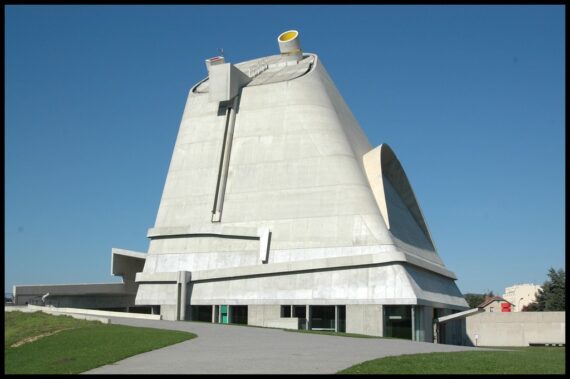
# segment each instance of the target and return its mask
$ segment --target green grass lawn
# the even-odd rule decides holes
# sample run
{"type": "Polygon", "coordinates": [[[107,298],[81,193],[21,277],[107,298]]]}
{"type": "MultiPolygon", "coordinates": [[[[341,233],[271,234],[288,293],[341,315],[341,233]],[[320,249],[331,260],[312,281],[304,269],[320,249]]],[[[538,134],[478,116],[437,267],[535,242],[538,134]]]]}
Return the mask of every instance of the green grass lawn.
{"type": "Polygon", "coordinates": [[[5,312],[5,374],[76,374],[138,354],[185,341],[197,337],[193,334],[185,332],[105,324],[95,321],[76,320],[68,316],[54,316],[39,312],[32,313],[12,312],[5,312]],[[32,342],[28,342],[16,347],[11,346],[28,338],[56,332],[58,333],[42,337],[32,342]]]}
{"type": "Polygon", "coordinates": [[[565,374],[565,347],[527,347],[517,348],[513,351],[473,351],[406,355],[382,358],[364,362],[338,372],[338,374],[565,374]]]}

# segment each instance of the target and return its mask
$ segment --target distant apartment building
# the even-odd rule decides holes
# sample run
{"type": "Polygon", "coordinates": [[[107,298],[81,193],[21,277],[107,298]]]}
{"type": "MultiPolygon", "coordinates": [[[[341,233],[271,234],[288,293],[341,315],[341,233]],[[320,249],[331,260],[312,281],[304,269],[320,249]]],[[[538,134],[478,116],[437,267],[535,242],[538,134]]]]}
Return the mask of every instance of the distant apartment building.
{"type": "Polygon", "coordinates": [[[525,306],[535,301],[538,292],[541,288],[541,286],[532,284],[518,284],[513,286],[512,286],[505,289],[505,293],[502,297],[514,305],[512,311],[516,312],[520,312],[525,306]]]}

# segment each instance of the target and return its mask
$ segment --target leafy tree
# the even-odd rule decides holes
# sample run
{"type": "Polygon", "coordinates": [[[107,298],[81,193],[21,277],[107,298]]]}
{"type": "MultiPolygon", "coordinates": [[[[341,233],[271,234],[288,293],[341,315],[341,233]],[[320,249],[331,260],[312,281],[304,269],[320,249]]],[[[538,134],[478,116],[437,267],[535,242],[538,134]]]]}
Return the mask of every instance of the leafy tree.
{"type": "MultiPolygon", "coordinates": [[[[536,301],[528,305],[526,311],[536,310],[537,311],[565,311],[565,272],[562,268],[557,271],[553,268],[550,268],[548,274],[549,279],[545,281],[541,289],[538,291],[536,301]]],[[[524,307],[522,311],[525,311],[524,307]]]]}
{"type": "Polygon", "coordinates": [[[468,293],[464,295],[464,297],[468,304],[470,308],[475,308],[482,303],[489,297],[493,297],[494,295],[492,291],[489,291],[489,292],[481,294],[472,293],[468,293]]]}

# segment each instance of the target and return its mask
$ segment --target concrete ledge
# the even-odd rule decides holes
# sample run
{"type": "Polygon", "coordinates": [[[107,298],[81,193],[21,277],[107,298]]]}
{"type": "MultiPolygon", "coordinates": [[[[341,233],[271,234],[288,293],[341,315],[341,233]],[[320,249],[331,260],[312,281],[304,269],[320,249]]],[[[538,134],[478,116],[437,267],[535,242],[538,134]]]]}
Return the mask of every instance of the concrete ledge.
{"type": "Polygon", "coordinates": [[[86,309],[74,308],[63,308],[47,307],[31,305],[28,305],[28,309],[32,310],[37,310],[49,313],[67,314],[69,315],[78,314],[83,316],[87,315],[100,316],[116,317],[131,318],[139,319],[156,320],[161,320],[161,315],[153,315],[133,313],[122,312],[106,311],[86,309]]]}
{"type": "Polygon", "coordinates": [[[29,313],[28,306],[26,305],[8,305],[10,306],[5,305],[5,312],[19,311],[24,312],[28,311],[29,313]]]}
{"type": "Polygon", "coordinates": [[[435,272],[441,275],[455,279],[455,275],[447,270],[433,264],[421,261],[403,252],[395,251],[376,254],[370,254],[353,256],[326,258],[302,261],[294,261],[262,265],[199,271],[192,272],[192,281],[232,278],[243,276],[268,275],[285,272],[289,273],[296,272],[314,270],[332,269],[344,267],[352,267],[368,265],[376,265],[395,262],[406,262],[435,272]]]}
{"type": "Polygon", "coordinates": [[[94,283],[92,284],[58,284],[48,285],[44,284],[34,285],[18,285],[14,286],[14,293],[15,297],[21,296],[32,295],[32,296],[43,295],[49,292],[51,296],[80,295],[133,295],[137,292],[123,283],[94,283]]]}
{"type": "MultiPolygon", "coordinates": [[[[350,268],[361,266],[386,264],[387,263],[400,262],[415,265],[452,279],[456,279],[455,275],[449,271],[433,264],[418,259],[404,252],[396,251],[390,251],[377,254],[367,254],[350,256],[327,258],[299,261],[293,261],[259,265],[206,270],[193,271],[191,281],[205,281],[217,279],[232,278],[249,276],[272,275],[283,273],[299,272],[315,270],[337,269],[345,267],[350,268]]],[[[148,273],[140,272],[136,274],[135,283],[162,282],[178,282],[178,272],[164,272],[148,273]]]]}
{"type": "Polygon", "coordinates": [[[250,238],[259,238],[258,233],[258,229],[254,227],[243,227],[225,226],[214,224],[215,225],[210,225],[198,227],[170,227],[150,228],[147,233],[147,237],[153,239],[151,238],[184,235],[195,235],[212,234],[222,236],[232,236],[250,238]]]}
{"type": "Polygon", "coordinates": [[[162,272],[150,273],[140,272],[136,274],[135,281],[136,283],[153,282],[171,282],[175,283],[178,282],[179,276],[179,272],[162,272]]]}

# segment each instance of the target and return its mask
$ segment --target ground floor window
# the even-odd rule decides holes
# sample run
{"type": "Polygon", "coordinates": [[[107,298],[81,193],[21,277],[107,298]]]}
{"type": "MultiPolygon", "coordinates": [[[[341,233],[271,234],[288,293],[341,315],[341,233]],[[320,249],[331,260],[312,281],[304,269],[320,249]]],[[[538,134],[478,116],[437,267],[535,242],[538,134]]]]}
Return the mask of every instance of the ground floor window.
{"type": "Polygon", "coordinates": [[[386,337],[400,338],[412,340],[412,307],[407,305],[383,305],[384,315],[384,331],[383,335],[386,337]]]}
{"type": "Polygon", "coordinates": [[[412,308],[414,319],[414,340],[419,341],[425,341],[425,332],[424,327],[425,323],[424,306],[415,306],[412,308]]]}
{"type": "MultiPolygon", "coordinates": [[[[446,339],[446,330],[445,323],[439,325],[437,335],[437,342],[440,343],[445,343],[446,339]]],[[[433,319],[436,319],[447,315],[445,309],[437,308],[433,308],[433,319]]]]}
{"type": "Polygon", "coordinates": [[[310,324],[310,328],[316,330],[334,330],[338,325],[338,332],[345,332],[346,328],[346,306],[342,305],[338,306],[321,306],[313,305],[309,306],[305,305],[280,305],[280,317],[285,318],[299,318],[299,329],[307,329],[307,307],[310,307],[310,316],[311,320],[310,324]],[[338,318],[335,325],[335,318],[338,317],[338,318]]]}
{"type": "Polygon", "coordinates": [[[346,332],[346,306],[342,305],[338,306],[337,305],[338,325],[338,332],[346,332]]]}
{"type": "Polygon", "coordinates": [[[311,306],[310,316],[311,316],[310,322],[310,326],[311,330],[335,330],[335,306],[315,306],[311,306]]]}
{"type": "Polygon", "coordinates": [[[301,319],[305,319],[306,317],[306,305],[294,305],[293,308],[293,317],[296,317],[301,319]]]}
{"type": "Polygon", "coordinates": [[[248,306],[246,305],[233,305],[235,306],[230,306],[230,323],[237,324],[247,324],[248,322],[248,306]]]}
{"type": "Polygon", "coordinates": [[[292,317],[292,312],[291,314],[292,306],[290,305],[281,305],[281,309],[280,316],[282,318],[288,318],[292,317]]]}
{"type": "Polygon", "coordinates": [[[191,306],[191,320],[193,321],[197,321],[212,322],[212,306],[210,305],[199,305],[195,306],[191,306]]]}

